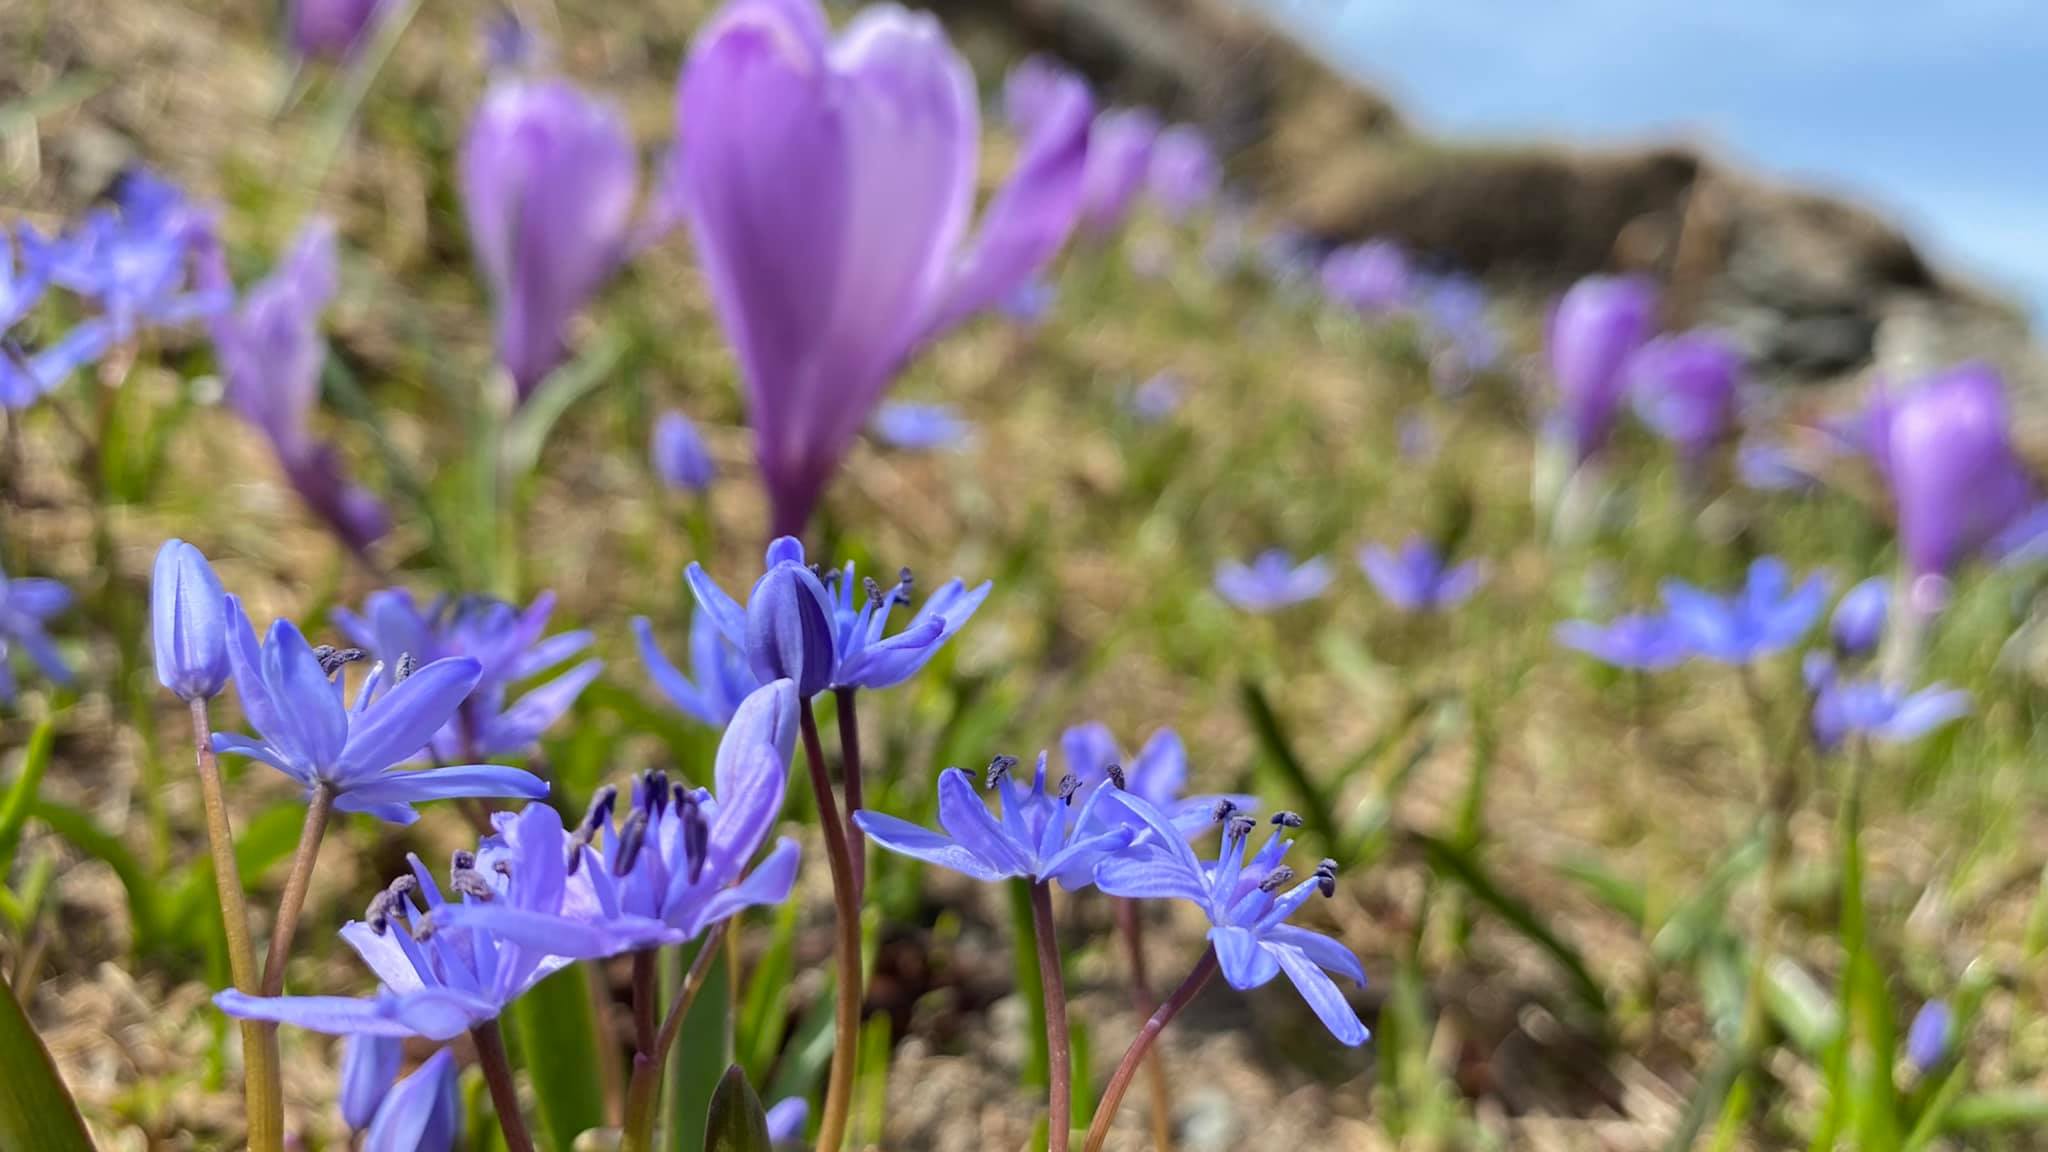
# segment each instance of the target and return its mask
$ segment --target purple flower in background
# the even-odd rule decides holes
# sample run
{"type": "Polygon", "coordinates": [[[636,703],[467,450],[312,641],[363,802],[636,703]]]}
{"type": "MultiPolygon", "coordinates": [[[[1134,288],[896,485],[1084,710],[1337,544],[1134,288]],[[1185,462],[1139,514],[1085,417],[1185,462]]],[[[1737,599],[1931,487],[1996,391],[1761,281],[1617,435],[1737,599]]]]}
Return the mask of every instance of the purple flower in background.
{"type": "Polygon", "coordinates": [[[625,122],[616,110],[561,79],[496,81],[469,126],[460,157],[460,185],[472,246],[490,288],[496,315],[497,353],[523,401],[566,356],[567,326],[610,277],[624,255],[636,192],[637,159],[625,122]]]}
{"type": "Polygon", "coordinates": [[[1884,450],[1876,459],[1889,483],[1896,508],[1901,549],[1914,576],[1944,576],[2019,520],[2033,504],[2033,485],[2011,442],[2009,416],[1999,375],[1987,365],[1969,364],[1936,376],[1909,392],[1872,406],[1869,428],[1875,444],[1884,450]]]}
{"type": "Polygon", "coordinates": [[[1119,228],[1127,216],[1146,177],[1155,143],[1160,133],[1160,122],[1152,112],[1139,108],[1111,108],[1097,115],[1088,136],[1081,214],[1082,227],[1099,238],[1119,228]]]}
{"type": "Polygon", "coordinates": [[[780,1101],[768,1109],[765,1119],[771,1144],[776,1146],[800,1140],[808,1117],[808,1105],[806,1100],[800,1097],[790,1097],[780,1101]]]}
{"type": "Polygon", "coordinates": [[[1895,684],[1877,679],[1846,679],[1838,676],[1831,660],[1817,652],[1806,661],[1805,676],[1814,695],[1811,723],[1816,745],[1825,751],[1838,748],[1851,736],[1861,736],[1878,743],[1911,743],[1969,714],[1972,701],[1967,693],[1938,684],[1911,693],[1895,684]]]}
{"type": "Polygon", "coordinates": [[[378,992],[371,997],[305,996],[258,997],[234,989],[217,993],[214,1002],[232,1017],[281,1023],[335,1035],[418,1036],[442,1042],[498,1017],[504,1008],[541,980],[578,959],[598,959],[630,950],[641,938],[603,923],[563,915],[569,892],[566,863],[572,843],[553,807],[531,803],[518,814],[495,814],[495,833],[481,841],[476,851],[458,850],[451,861],[449,884],[459,903],[449,901],[417,856],[407,856],[413,868],[373,898],[362,921],[348,922],[339,933],[380,980],[378,992]],[[467,914],[488,908],[506,925],[544,929],[544,941],[501,935],[489,928],[453,921],[456,908],[467,914]]]}
{"type": "Polygon", "coordinates": [[[351,1132],[360,1132],[370,1128],[399,1074],[403,1061],[403,1040],[397,1037],[362,1034],[352,1034],[344,1038],[341,1061],[339,1103],[344,1120],[351,1132]]]}
{"type": "Polygon", "coordinates": [[[1842,596],[1831,618],[1830,631],[1833,648],[1837,655],[1846,658],[1862,656],[1875,650],[1883,636],[1889,610],[1890,592],[1889,581],[1882,577],[1872,577],[1857,584],[1842,596]]]}
{"type": "Polygon", "coordinates": [[[667,410],[658,417],[651,438],[650,455],[656,473],[670,490],[697,493],[707,491],[715,478],[715,466],[695,425],[679,410],[667,410]]]}
{"type": "Polygon", "coordinates": [[[1489,370],[1499,363],[1502,353],[1502,338],[1489,317],[1489,300],[1482,285],[1461,275],[1432,279],[1417,296],[1417,312],[1426,340],[1435,348],[1431,356],[1432,378],[1440,390],[1454,392],[1465,387],[1473,373],[1489,370]]]}
{"type": "Polygon", "coordinates": [[[1131,843],[1134,830],[1121,822],[1097,820],[1095,810],[1110,790],[1097,790],[1079,804],[1071,803],[1082,782],[1071,773],[1048,792],[1045,756],[1041,752],[1028,790],[1014,780],[1015,757],[999,756],[989,766],[987,784],[999,797],[1000,817],[991,814],[968,773],[958,768],[945,769],[938,782],[938,819],[944,832],[935,832],[886,814],[865,810],[855,812],[854,820],[868,836],[885,849],[988,882],[1023,876],[1038,883],[1056,881],[1071,892],[1092,884],[1095,867],[1105,856],[1131,843]]]}
{"type": "Polygon", "coordinates": [[[54,580],[42,578],[9,578],[0,570],[0,704],[11,704],[16,697],[17,685],[10,664],[11,649],[20,649],[49,681],[60,686],[71,686],[75,677],[45,629],[48,619],[66,610],[73,600],[70,591],[54,580]]]}
{"type": "Polygon", "coordinates": [[[1020,283],[1000,300],[996,306],[1001,313],[1022,325],[1033,326],[1040,324],[1048,317],[1057,301],[1057,289],[1052,283],[1041,277],[1020,283]]]}
{"type": "Polygon", "coordinates": [[[288,0],[288,41],[293,52],[301,58],[315,58],[338,61],[347,58],[364,39],[383,10],[384,0],[288,0]]]}
{"type": "Polygon", "coordinates": [[[1691,656],[1692,650],[1685,635],[1667,617],[1647,614],[1633,614],[1619,617],[1605,626],[1577,619],[1560,625],[1556,633],[1557,642],[1613,666],[1642,671],[1658,671],[1674,667],[1691,656]]]}
{"type": "Polygon", "coordinates": [[[24,227],[17,234],[27,262],[46,271],[50,281],[97,307],[110,345],[131,341],[142,327],[177,327],[216,315],[230,304],[231,292],[209,269],[221,257],[212,213],[191,202],[179,189],[145,169],[124,172],[113,189],[111,206],[94,209],[77,226],[46,242],[24,227]]]}
{"type": "Polygon", "coordinates": [[[23,226],[12,232],[0,232],[0,338],[29,315],[44,296],[49,283],[50,271],[45,261],[37,258],[44,254],[34,247],[34,234],[23,226]]]}
{"type": "Polygon", "coordinates": [[[516,755],[529,751],[545,731],[564,715],[602,668],[602,662],[591,658],[528,690],[509,705],[506,699],[510,686],[541,675],[591,646],[591,633],[579,630],[544,637],[556,596],[544,591],[525,610],[488,597],[438,598],[423,610],[405,588],[371,593],[360,616],[343,608],[332,613],[337,628],[388,666],[396,668],[408,657],[418,664],[465,657],[479,664],[479,677],[453,717],[435,733],[427,749],[437,760],[464,762],[483,756],[516,755]]]}
{"type": "Polygon", "coordinates": [[[1164,422],[1177,412],[1184,401],[1186,388],[1185,383],[1178,375],[1170,371],[1162,371],[1147,379],[1131,394],[1130,409],[1141,423],[1155,424],[1164,422]]]}
{"type": "Polygon", "coordinates": [[[331,223],[317,219],[304,226],[289,253],[271,275],[250,289],[238,306],[215,317],[212,333],[230,407],[267,437],[291,486],[347,547],[361,555],[389,530],[389,516],[370,492],[349,482],[336,449],[313,438],[308,426],[320,396],[320,374],[328,352],[319,330],[320,315],[336,292],[334,233],[331,223]]]}
{"type": "Polygon", "coordinates": [[[1593,277],[1580,280],[1561,299],[1549,325],[1550,368],[1561,400],[1562,432],[1576,460],[1582,463],[1599,453],[1608,441],[1626,388],[1628,363],[1650,334],[1655,321],[1656,293],[1646,280],[1624,277],[1593,277]]]}
{"type": "Polygon", "coordinates": [[[1743,438],[1738,445],[1736,459],[1737,473],[1744,484],[1753,490],[1779,492],[1807,491],[1819,486],[1820,478],[1812,467],[1785,444],[1751,433],[1743,438]]]}
{"type": "Polygon", "coordinates": [[[1366,546],[1358,555],[1358,563],[1374,586],[1388,602],[1403,612],[1435,612],[1454,607],[1469,598],[1485,582],[1485,566],[1476,560],[1450,566],[1427,540],[1416,537],[1405,542],[1397,554],[1377,545],[1366,546]]]}
{"type": "Polygon", "coordinates": [[[1152,829],[1152,834],[1103,859],[1094,878],[1103,892],[1123,898],[1184,899],[1201,907],[1213,925],[1207,935],[1227,983],[1242,991],[1263,986],[1284,972],[1334,1037],[1350,1047],[1365,1043],[1369,1032],[1325,969],[1364,985],[1366,977],[1358,958],[1331,937],[1286,923],[1317,891],[1331,896],[1335,889],[1336,862],[1324,859],[1312,875],[1297,882],[1295,871],[1281,862],[1292,842],[1285,834],[1300,821],[1286,812],[1273,817],[1270,836],[1257,852],[1250,851],[1250,838],[1258,823],[1223,803],[1212,815],[1223,823],[1224,833],[1217,860],[1207,864],[1196,857],[1172,822],[1150,804],[1128,792],[1111,790],[1102,793],[1152,829]]]}
{"type": "Polygon", "coordinates": [[[801,532],[824,488],[891,382],[920,347],[1037,276],[1065,242],[1079,207],[1091,101],[1084,86],[1069,77],[1033,124],[1017,167],[983,212],[978,233],[967,233],[976,193],[979,121],[971,73],[934,19],[887,4],[863,8],[835,39],[816,0],[734,0],[714,18],[695,40],[679,90],[679,137],[668,185],[687,219],[718,316],[739,362],[775,533],[801,532]]]}
{"type": "Polygon", "coordinates": [[[957,578],[939,587],[899,633],[884,636],[893,608],[910,602],[912,579],[906,568],[893,588],[857,579],[853,564],[819,575],[808,565],[801,542],[785,536],[770,544],[764,560],[766,571],[755,584],[744,607],[730,597],[693,561],[685,577],[699,605],[730,643],[744,652],[753,675],[762,682],[788,677],[806,698],[826,689],[887,688],[902,683],[924,667],[975,613],[992,588],[988,581],[970,590],[957,578]],[[865,590],[856,608],[856,584],[865,590]]]}
{"type": "Polygon", "coordinates": [[[1692,653],[1725,664],[1747,664],[1798,644],[1811,630],[1828,605],[1828,580],[1817,572],[1795,587],[1784,561],[1767,556],[1752,563],[1743,586],[1730,596],[1716,596],[1680,581],[1667,581],[1660,590],[1672,623],[1692,653]]]}
{"type": "Polygon", "coordinates": [[[1398,450],[1403,460],[1424,461],[1434,458],[1441,446],[1441,436],[1425,414],[1418,412],[1410,412],[1401,419],[1397,429],[1398,450]]]}
{"type": "Polygon", "coordinates": [[[1285,550],[1271,549],[1258,555],[1249,565],[1229,560],[1219,565],[1214,578],[1215,589],[1222,598],[1241,610],[1254,613],[1268,613],[1321,597],[1332,581],[1333,573],[1327,561],[1320,557],[1312,557],[1297,566],[1285,550]]]}
{"type": "Polygon", "coordinates": [[[212,739],[215,752],[250,757],[272,766],[311,790],[323,786],[334,791],[337,810],[364,812],[391,823],[410,824],[419,818],[412,805],[430,800],[467,797],[545,797],[548,784],[531,774],[514,768],[472,764],[416,770],[397,767],[417,757],[439,731],[450,724],[483,671],[476,659],[440,659],[408,671],[408,661],[372,667],[352,706],[345,706],[339,672],[363,654],[358,650],[314,649],[288,619],[274,622],[262,647],[238,602],[230,596],[228,644],[233,677],[245,717],[261,739],[217,732],[212,739]]]}
{"type": "Polygon", "coordinates": [[[1032,54],[1013,66],[1005,76],[1002,95],[1004,119],[1012,132],[1022,138],[1032,137],[1067,97],[1069,90],[1078,85],[1085,92],[1085,83],[1073,71],[1057,61],[1044,55],[1032,54]]]}
{"type": "Polygon", "coordinates": [[[1222,180],[1221,168],[1213,149],[1200,130],[1191,125],[1179,124],[1160,132],[1152,150],[1147,181],[1150,194],[1170,218],[1179,220],[1208,206],[1219,192],[1222,180]]]}
{"type": "Polygon", "coordinates": [[[151,620],[154,657],[160,684],[185,700],[210,699],[221,691],[230,673],[227,649],[228,622],[225,591],[202,552],[182,540],[171,539],[161,547],[154,563],[151,584],[151,620]]]}
{"type": "Polygon", "coordinates": [[[443,1047],[408,1076],[393,1085],[368,1130],[363,1147],[366,1152],[451,1152],[461,1132],[456,1065],[452,1051],[443,1047]]]}
{"type": "Polygon", "coordinates": [[[76,325],[56,341],[37,351],[29,352],[5,339],[0,339],[0,408],[17,410],[27,408],[65,382],[73,373],[104,355],[112,343],[112,329],[101,320],[90,319],[76,325]]]}
{"type": "MultiPolygon", "coordinates": [[[[1184,743],[1172,729],[1160,729],[1151,735],[1133,760],[1125,758],[1107,727],[1092,723],[1069,728],[1061,737],[1062,752],[1069,772],[1079,781],[1078,800],[1112,782],[1159,810],[1185,836],[1195,836],[1214,827],[1213,814],[1219,802],[1226,801],[1246,811],[1257,803],[1253,798],[1239,795],[1183,795],[1187,784],[1187,758],[1184,743]]],[[[1124,806],[1106,806],[1096,811],[1097,816],[1138,826],[1124,806]]]]}
{"type": "Polygon", "coordinates": [[[679,710],[712,728],[725,728],[740,704],[759,684],[740,649],[724,637],[709,611],[699,608],[692,615],[688,640],[692,680],[684,675],[661,651],[648,618],[635,616],[633,623],[642,660],[654,682],[679,710]]]}
{"type": "Polygon", "coordinates": [[[1337,248],[1322,259],[1319,273],[1324,293],[1336,303],[1364,315],[1383,315],[1409,304],[1412,288],[1410,266],[1406,255],[1398,245],[1388,241],[1373,241],[1337,248]]]}
{"type": "Polygon", "coordinates": [[[1954,1023],[1952,1010],[1945,1000],[1937,998],[1924,1003],[1910,1023],[1905,1042],[1906,1059],[1918,1073],[1925,1075],[1941,1065],[1948,1057],[1954,1038],[1954,1023]]]}
{"type": "Polygon", "coordinates": [[[973,436],[973,425],[949,406],[940,404],[892,402],[881,405],[870,424],[874,434],[890,447],[909,452],[927,452],[963,448],[973,436]]]}
{"type": "Polygon", "coordinates": [[[1744,363],[1741,351],[1722,334],[1701,330],[1660,337],[1645,344],[1631,359],[1627,370],[1638,415],[1662,436],[1674,443],[1688,460],[1701,457],[1730,434],[1736,424],[1739,377],[1744,363]]]}

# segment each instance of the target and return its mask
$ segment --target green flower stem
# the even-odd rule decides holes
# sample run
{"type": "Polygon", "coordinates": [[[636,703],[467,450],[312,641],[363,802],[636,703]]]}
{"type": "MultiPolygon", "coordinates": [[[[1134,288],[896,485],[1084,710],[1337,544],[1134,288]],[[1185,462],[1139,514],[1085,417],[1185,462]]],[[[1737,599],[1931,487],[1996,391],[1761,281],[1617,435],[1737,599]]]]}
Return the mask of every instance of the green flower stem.
{"type": "Polygon", "coordinates": [[[1031,897],[1035,940],[1045,1004],[1045,1023],[1049,1058],[1048,1125],[1048,1152],[1069,1152],[1072,1121],[1072,1054],[1061,959],[1057,943],[1050,882],[1042,880],[1032,884],[1031,897]]]}
{"type": "Polygon", "coordinates": [[[1151,1016],[1135,1038],[1112,1075],[1086,1135],[1083,1152],[1101,1152],[1121,1102],[1145,1057],[1161,1032],[1195,997],[1218,970],[1218,959],[1212,946],[1204,955],[1180,986],[1151,1016]]]}
{"type": "Polygon", "coordinates": [[[314,786],[301,836],[280,902],[263,970],[261,994],[267,997],[278,996],[283,992],[285,968],[319,852],[332,811],[335,795],[333,787],[323,782],[314,786]]]}
{"type": "Polygon", "coordinates": [[[846,832],[828,775],[813,706],[808,698],[800,701],[801,732],[833,883],[836,909],[835,961],[837,981],[834,1049],[816,1148],[818,1152],[840,1152],[849,1119],[854,1077],[856,1071],[863,992],[860,909],[846,832]]]}
{"type": "Polygon", "coordinates": [[[500,1028],[496,1020],[492,1019],[471,1028],[471,1034],[499,1123],[509,1152],[535,1152],[535,1147],[521,1111],[515,1082],[500,1028]]]}

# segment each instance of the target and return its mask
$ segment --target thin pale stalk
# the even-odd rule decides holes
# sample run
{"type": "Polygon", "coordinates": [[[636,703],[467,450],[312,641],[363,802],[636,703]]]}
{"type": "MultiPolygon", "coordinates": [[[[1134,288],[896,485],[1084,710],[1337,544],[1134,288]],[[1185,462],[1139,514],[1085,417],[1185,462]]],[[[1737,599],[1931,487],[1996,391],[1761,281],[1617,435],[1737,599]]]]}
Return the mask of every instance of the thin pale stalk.
{"type": "MultiPolygon", "coordinates": [[[[654,1146],[654,1118],[660,1099],[665,1061],[710,971],[712,959],[719,954],[727,924],[722,923],[713,927],[704,939],[658,1032],[647,1047],[635,1055],[633,1072],[629,1086],[620,1152],[649,1152],[654,1146]]],[[[656,956],[655,949],[635,954],[636,966],[640,956],[656,956]]]]}
{"type": "Polygon", "coordinates": [[[1215,974],[1218,968],[1217,957],[1213,947],[1208,950],[1183,982],[1152,1015],[1133,1040],[1111,1077],[1085,1137],[1083,1152],[1100,1152],[1114,1123],[1115,1115],[1137,1072],[1160,1033],[1188,1005],[1215,974]]]}
{"type": "Polygon", "coordinates": [[[301,836],[280,902],[263,970],[262,995],[272,997],[282,994],[287,961],[333,806],[335,791],[324,782],[314,786],[301,836]]]}
{"type": "Polygon", "coordinates": [[[864,903],[865,883],[865,836],[854,819],[854,814],[864,808],[861,747],[856,707],[856,688],[840,688],[835,690],[838,728],[840,736],[845,810],[844,814],[849,856],[853,874],[856,907],[864,903]]]}
{"type": "MultiPolygon", "coordinates": [[[[1759,812],[1765,856],[1759,879],[1759,893],[1750,966],[1739,1039],[1743,1058],[1742,1069],[1730,1095],[1721,1130],[1729,1133],[1745,1119],[1750,1101],[1759,1097],[1756,1083],[1770,1039],[1770,1019],[1767,1002],[1770,964],[1776,950],[1778,923],[1774,900],[1791,852],[1789,825],[1798,803],[1797,758],[1801,723],[1793,724],[1781,750],[1774,753],[1769,708],[1753,668],[1746,665],[1740,669],[1740,679],[1765,762],[1760,779],[1759,812]]],[[[1808,692],[1797,715],[1800,719],[1811,713],[1812,697],[1808,692]]]]}
{"type": "Polygon", "coordinates": [[[1059,953],[1049,881],[1036,881],[1031,888],[1034,934],[1045,1004],[1045,1023],[1049,1055],[1048,1128],[1048,1152],[1067,1152],[1070,1146],[1072,1119],[1072,1056],[1061,958],[1059,953]]]}
{"type": "Polygon", "coordinates": [[[509,1152],[535,1152],[535,1146],[524,1121],[509,1059],[497,1020],[491,1019],[472,1028],[471,1034],[499,1123],[509,1152]]]}
{"type": "MultiPolygon", "coordinates": [[[[245,898],[234,853],[233,832],[218,764],[211,745],[210,725],[205,700],[193,699],[189,705],[208,836],[233,982],[237,989],[252,995],[260,993],[261,977],[256,961],[245,898]]],[[[276,1028],[253,1020],[240,1022],[244,1048],[245,1095],[250,1152],[282,1152],[284,1133],[276,1028]]]]}
{"type": "Polygon", "coordinates": [[[800,701],[800,726],[834,888],[836,928],[835,953],[836,971],[835,1040],[816,1152],[839,1152],[848,1124],[857,1059],[863,991],[860,912],[846,833],[825,765],[822,745],[810,699],[800,701]]]}
{"type": "MultiPolygon", "coordinates": [[[[1134,1010],[1141,1017],[1149,1017],[1158,1007],[1157,998],[1150,985],[1144,948],[1143,929],[1138,903],[1133,900],[1119,899],[1114,902],[1117,925],[1125,950],[1134,1010]]],[[[1172,1152],[1172,1110],[1167,1072],[1163,1053],[1153,1052],[1144,1063],[1149,1089],[1153,1139],[1156,1152],[1172,1152]]]]}

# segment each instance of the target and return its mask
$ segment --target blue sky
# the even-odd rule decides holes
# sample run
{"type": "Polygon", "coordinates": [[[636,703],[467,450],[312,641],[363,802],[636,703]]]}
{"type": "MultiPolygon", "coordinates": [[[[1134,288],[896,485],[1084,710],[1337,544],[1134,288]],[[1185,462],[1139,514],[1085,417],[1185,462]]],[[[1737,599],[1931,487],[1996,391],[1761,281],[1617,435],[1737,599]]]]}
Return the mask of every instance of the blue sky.
{"type": "Polygon", "coordinates": [[[1476,138],[1541,136],[1585,143],[1675,136],[1695,140],[1748,166],[1853,195],[1899,219],[1938,259],[2028,303],[2038,321],[2048,316],[2048,25],[2048,0],[1251,0],[1325,53],[1394,96],[1411,119],[1429,130],[1476,138]]]}

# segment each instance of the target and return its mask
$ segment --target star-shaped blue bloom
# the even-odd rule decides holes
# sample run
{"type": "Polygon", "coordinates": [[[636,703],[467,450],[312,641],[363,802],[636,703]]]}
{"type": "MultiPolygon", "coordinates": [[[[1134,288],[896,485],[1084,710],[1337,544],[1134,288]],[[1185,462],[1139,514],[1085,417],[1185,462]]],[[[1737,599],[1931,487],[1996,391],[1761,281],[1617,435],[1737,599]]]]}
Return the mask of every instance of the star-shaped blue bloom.
{"type": "Polygon", "coordinates": [[[1041,753],[1029,788],[1020,786],[1012,774],[1018,762],[1012,757],[998,757],[990,766],[987,783],[999,796],[1000,815],[991,814],[967,772],[951,767],[941,774],[938,786],[938,816],[943,832],[936,832],[882,813],[862,810],[853,815],[860,828],[881,847],[988,882],[1019,877],[1038,882],[1057,881],[1070,891],[1092,884],[1095,866],[1106,855],[1131,843],[1135,834],[1130,825],[1096,818],[1095,809],[1112,790],[1099,789],[1077,802],[1080,778],[1070,773],[1055,790],[1047,791],[1046,757],[1041,753]]]}
{"type": "MultiPolygon", "coordinates": [[[[1160,729],[1151,735],[1134,758],[1125,759],[1109,729],[1101,724],[1085,724],[1068,729],[1060,740],[1067,767],[1081,781],[1077,799],[1085,801],[1092,792],[1106,786],[1122,787],[1158,809],[1187,836],[1196,836],[1216,826],[1212,815],[1220,801],[1228,801],[1239,809],[1249,811],[1256,803],[1254,798],[1238,795],[1184,795],[1188,774],[1185,744],[1172,729],[1160,729]]],[[[1105,805],[1095,809],[1095,816],[1136,824],[1122,805],[1105,805]]]]}
{"type": "Polygon", "coordinates": [[[1486,579],[1485,567],[1476,560],[1450,565],[1428,541],[1412,537],[1396,553],[1375,544],[1360,551],[1357,561],[1373,585],[1388,602],[1403,612],[1435,612],[1454,607],[1469,598],[1486,579]]]}
{"type": "Polygon", "coordinates": [[[1270,549],[1257,556],[1251,564],[1228,562],[1219,565],[1214,578],[1214,588],[1223,599],[1243,611],[1260,614],[1273,612],[1320,597],[1332,582],[1333,573],[1325,558],[1313,557],[1297,565],[1285,550],[1270,549]]]}
{"type": "Polygon", "coordinates": [[[1629,614],[1604,625],[1582,620],[1565,622],[1555,632],[1558,642],[1613,666],[1644,671],[1664,670],[1682,663],[1691,653],[1688,643],[1666,616],[1648,614],[1629,614]]]}
{"type": "Polygon", "coordinates": [[[949,405],[923,403],[893,402],[882,405],[872,419],[870,426],[875,435],[890,447],[903,451],[922,452],[957,449],[965,446],[973,435],[973,425],[949,405]]]}
{"type": "Polygon", "coordinates": [[[1679,581],[1668,581],[1661,590],[1671,624],[1694,654],[1725,664],[1747,664],[1797,645],[1813,628],[1828,604],[1828,580],[1818,572],[1794,587],[1788,567],[1776,557],[1764,557],[1753,562],[1743,586],[1730,596],[1716,596],[1679,581]]]}
{"type": "Polygon", "coordinates": [[[708,726],[722,729],[731,719],[740,702],[759,685],[740,649],[725,637],[709,612],[700,607],[692,615],[688,640],[690,675],[686,676],[666,657],[654,635],[652,623],[644,616],[632,619],[642,661],[654,682],[679,710],[708,726]]]}
{"type": "Polygon", "coordinates": [[[11,649],[21,649],[48,680],[61,686],[73,685],[75,677],[46,631],[46,621],[68,609],[72,599],[70,591],[57,581],[41,578],[9,578],[0,570],[0,705],[12,702],[16,694],[16,682],[10,664],[11,649]]]}
{"type": "Polygon", "coordinates": [[[1804,674],[1815,697],[1810,720],[1816,745],[1825,750],[1833,750],[1855,735],[1880,743],[1895,744],[1914,742],[1970,713],[1970,694],[1938,683],[1913,692],[1880,678],[1852,679],[1838,677],[1833,662],[1818,652],[1809,657],[1804,674]]]}

